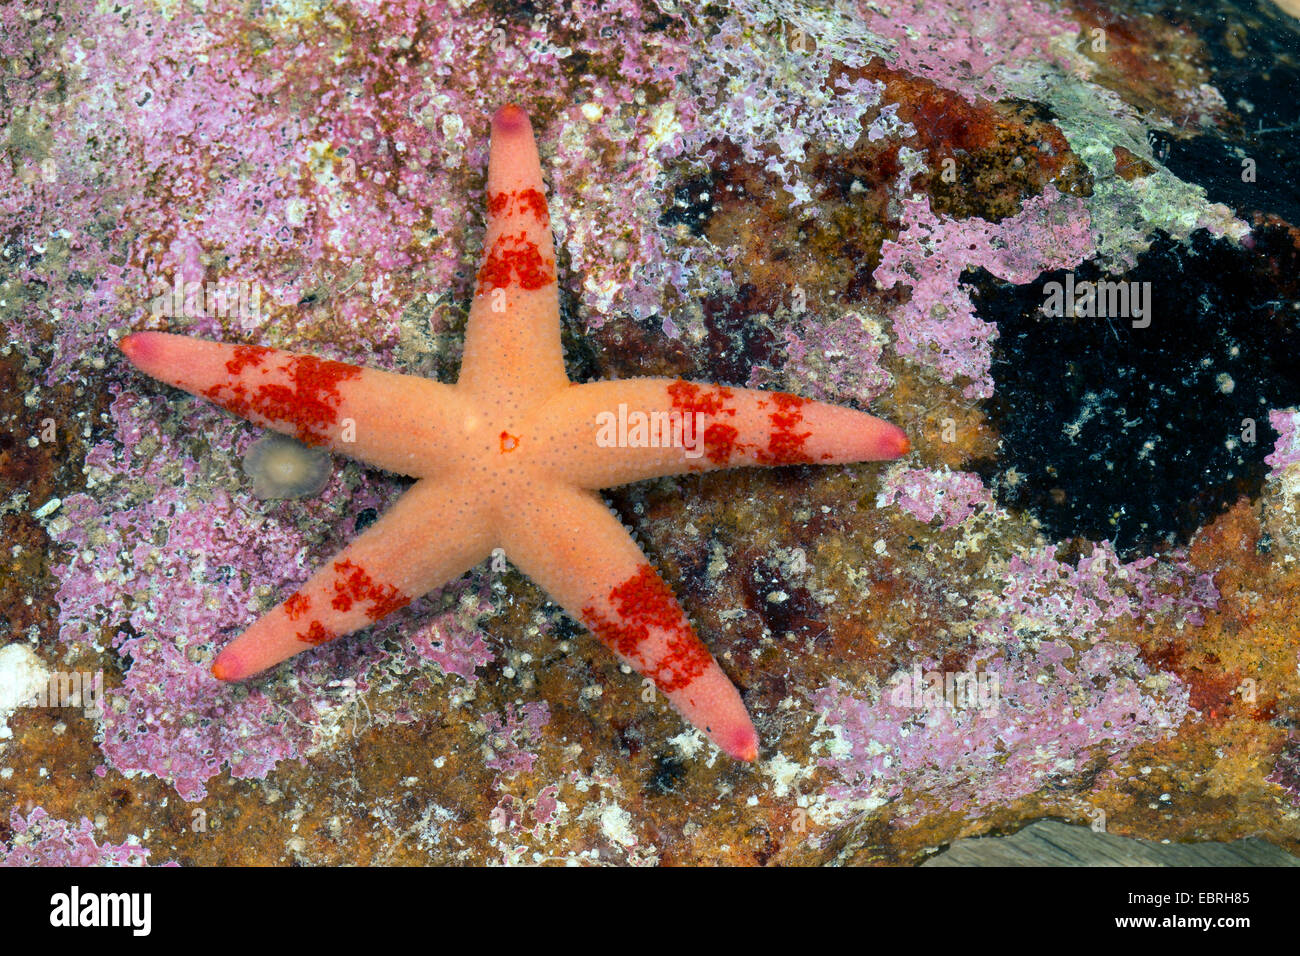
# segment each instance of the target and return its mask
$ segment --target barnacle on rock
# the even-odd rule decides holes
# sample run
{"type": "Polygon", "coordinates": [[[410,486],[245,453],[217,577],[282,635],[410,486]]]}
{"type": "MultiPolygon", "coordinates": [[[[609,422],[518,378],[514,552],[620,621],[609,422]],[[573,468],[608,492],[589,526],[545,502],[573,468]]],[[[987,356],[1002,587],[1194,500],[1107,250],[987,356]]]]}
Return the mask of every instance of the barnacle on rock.
{"type": "Polygon", "coordinates": [[[253,493],[262,499],[315,497],[325,487],[332,473],[332,466],[329,454],[321,449],[308,446],[291,437],[278,434],[270,434],[255,442],[248,450],[243,459],[243,471],[253,482],[253,493]]]}

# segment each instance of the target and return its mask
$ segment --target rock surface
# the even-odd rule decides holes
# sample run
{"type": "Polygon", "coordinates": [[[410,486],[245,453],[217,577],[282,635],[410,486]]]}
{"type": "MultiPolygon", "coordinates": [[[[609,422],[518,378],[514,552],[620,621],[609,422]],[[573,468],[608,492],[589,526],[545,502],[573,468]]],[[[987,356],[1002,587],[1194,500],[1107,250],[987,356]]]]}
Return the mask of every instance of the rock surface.
{"type": "Polygon", "coordinates": [[[942,853],[921,865],[929,867],[1016,866],[1117,867],[1240,867],[1253,866],[1286,867],[1300,866],[1300,859],[1258,838],[1247,838],[1230,843],[1162,844],[1122,838],[1052,821],[1039,821],[1011,836],[967,838],[958,841],[942,853]]]}
{"type": "Polygon", "coordinates": [[[0,852],[13,862],[345,863],[918,864],[951,842],[1052,817],[1146,840],[1196,843],[1254,837],[1299,851],[1300,393],[1269,356],[1296,353],[1296,222],[1297,22],[1272,3],[1149,4],[1002,0],[833,2],[385,3],[107,7],[82,0],[3,8],[0,195],[0,644],[22,643],[56,674],[103,674],[105,707],[20,707],[0,751],[0,852]],[[242,687],[220,687],[207,674],[214,652],[379,514],[403,482],[343,460],[318,498],[261,500],[240,467],[258,429],[133,374],[112,344],[130,329],[167,328],[447,378],[455,372],[481,234],[487,114],[508,99],[530,110],[550,183],[570,373],[580,379],[659,373],[770,387],[866,408],[907,428],[915,451],[898,464],[717,473],[613,489],[607,496],[644,545],[743,694],[765,744],[753,766],[723,758],[510,566],[482,568],[371,629],[242,687]],[[1053,275],[1155,277],[1149,337],[1128,316],[1035,318],[1053,275]],[[1168,367],[1145,351],[1178,334],[1189,299],[1180,276],[1234,316],[1204,315],[1205,354],[1168,367]],[[1097,352],[1086,334],[1051,336],[1052,362],[1012,328],[1115,331],[1115,351],[1097,352]],[[1124,523],[1138,498],[1178,508],[1137,535],[1124,523]],[[1104,460],[1132,481],[1079,483],[1074,468],[1104,460]],[[1124,402],[1107,393],[1107,362],[1124,371],[1124,402]],[[1232,260],[1247,296],[1206,263],[1232,260]],[[1203,483],[1179,483],[1209,457],[1215,470],[1203,483]]]}

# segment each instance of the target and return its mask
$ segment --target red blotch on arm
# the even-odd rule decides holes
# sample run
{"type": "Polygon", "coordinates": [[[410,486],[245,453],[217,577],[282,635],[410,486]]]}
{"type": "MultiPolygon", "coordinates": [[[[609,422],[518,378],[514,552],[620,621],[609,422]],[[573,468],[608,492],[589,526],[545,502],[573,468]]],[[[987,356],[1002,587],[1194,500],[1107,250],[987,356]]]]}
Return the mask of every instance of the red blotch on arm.
{"type": "Polygon", "coordinates": [[[771,430],[767,449],[757,452],[758,461],[768,464],[785,464],[808,463],[814,461],[804,448],[805,443],[811,435],[811,431],[798,431],[798,427],[803,420],[802,408],[809,401],[794,395],[778,392],[771,395],[776,408],[770,415],[771,430]]]}
{"type": "Polygon", "coordinates": [[[507,288],[515,284],[528,291],[533,291],[555,282],[554,261],[543,257],[536,243],[528,239],[525,232],[521,231],[516,235],[499,235],[486,256],[479,272],[477,294],[481,295],[485,292],[497,288],[507,288]]]}
{"type": "Polygon", "coordinates": [[[238,347],[225,367],[232,377],[230,381],[213,385],[202,392],[203,396],[242,417],[259,416],[267,420],[295,425],[294,436],[308,445],[319,445],[328,440],[332,428],[338,424],[338,412],[342,399],[339,389],[341,383],[361,377],[362,369],[343,363],[310,356],[294,356],[283,366],[276,368],[266,366],[266,359],[272,350],[256,346],[238,347]],[[258,369],[267,375],[273,371],[287,376],[290,383],[274,382],[255,384],[247,378],[249,371],[258,369]]]}
{"type": "Polygon", "coordinates": [[[549,212],[545,196],[537,189],[530,188],[517,191],[504,191],[488,197],[487,207],[489,218],[530,215],[544,227],[549,227],[549,212]]]}
{"type": "Polygon", "coordinates": [[[313,620],[304,632],[300,632],[295,635],[296,639],[310,646],[317,646],[335,639],[338,635],[329,630],[318,620],[313,620]]]}
{"type": "Polygon", "coordinates": [[[247,367],[259,367],[263,365],[267,356],[271,354],[273,350],[264,346],[236,346],[233,352],[233,357],[225,363],[226,370],[232,376],[239,376],[247,367]]]}
{"type": "Polygon", "coordinates": [[[537,189],[530,188],[521,191],[517,194],[518,208],[521,212],[526,212],[532,215],[542,226],[549,226],[549,215],[547,203],[543,194],[537,189]]]}
{"type": "Polygon", "coordinates": [[[645,565],[632,576],[611,590],[607,598],[613,609],[612,617],[590,605],[583,608],[583,618],[602,642],[637,665],[638,669],[650,677],[661,691],[670,693],[687,687],[712,664],[712,657],[692,629],[668,587],[650,566],[645,565]],[[666,650],[654,660],[648,659],[642,646],[653,631],[665,632],[666,650]]]}
{"type": "Polygon", "coordinates": [[[305,613],[310,609],[311,603],[309,598],[299,591],[286,600],[284,606],[286,613],[290,620],[296,621],[305,613]]]}
{"type": "MultiPolygon", "coordinates": [[[[671,408],[684,416],[700,414],[711,417],[736,416],[736,408],[731,404],[734,394],[732,390],[722,386],[704,386],[684,381],[676,381],[667,387],[671,408]]],[[[739,431],[734,425],[715,421],[706,427],[701,436],[705,455],[713,464],[726,465],[736,453],[744,450],[745,446],[739,439],[739,431]]]]}
{"type": "Polygon", "coordinates": [[[708,415],[716,415],[724,413],[733,416],[737,413],[735,409],[727,404],[735,395],[731,390],[722,386],[703,386],[683,380],[671,383],[667,388],[672,408],[684,414],[691,413],[702,413],[708,415]]]}
{"type": "Polygon", "coordinates": [[[730,461],[732,455],[738,450],[739,446],[737,441],[738,431],[735,427],[719,423],[715,423],[705,430],[702,437],[707,457],[716,464],[723,465],[730,461]]]}
{"type": "Polygon", "coordinates": [[[349,560],[336,561],[333,566],[338,576],[333,584],[335,593],[330,606],[341,612],[349,612],[355,604],[370,604],[363,612],[372,621],[378,620],[410,603],[412,599],[392,585],[377,583],[364,568],[349,560]]]}

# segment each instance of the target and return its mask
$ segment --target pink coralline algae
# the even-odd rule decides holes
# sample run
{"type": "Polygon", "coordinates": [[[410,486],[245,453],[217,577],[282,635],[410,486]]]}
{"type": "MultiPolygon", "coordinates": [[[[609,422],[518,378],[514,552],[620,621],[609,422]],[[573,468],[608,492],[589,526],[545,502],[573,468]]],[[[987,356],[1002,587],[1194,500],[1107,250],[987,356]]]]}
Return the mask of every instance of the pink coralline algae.
{"type": "Polygon", "coordinates": [[[534,807],[534,815],[537,822],[541,827],[551,823],[556,814],[559,803],[558,797],[559,791],[559,785],[552,784],[543,788],[537,796],[534,807]]]}
{"type": "MultiPolygon", "coordinates": [[[[397,640],[403,616],[376,628],[370,639],[332,644],[294,665],[296,689],[281,681],[243,686],[221,685],[208,673],[213,649],[252,620],[259,609],[249,590],[253,582],[272,581],[285,588],[305,578],[323,546],[309,543],[293,526],[294,505],[265,506],[246,490],[228,491],[203,473],[213,465],[191,459],[181,439],[155,429],[165,403],[121,390],[112,406],[117,440],[93,446],[86,462],[102,500],[81,493],[65,499],[62,519],[51,523],[51,537],[70,552],[67,563],[57,569],[61,640],[94,647],[108,640],[126,665],[124,685],[106,692],[102,747],[112,767],[123,773],[148,772],[172,782],[184,800],[202,800],[205,782],[228,765],[233,777],[263,777],[280,761],[304,754],[321,733],[325,716],[342,704],[330,681],[341,670],[356,676],[355,689],[364,693],[371,673],[408,673],[428,658],[464,675],[492,658],[471,622],[486,606],[462,584],[456,606],[424,625],[413,645],[397,640]]],[[[337,478],[322,496],[299,505],[325,527],[368,507],[382,507],[395,489],[387,479],[367,479],[359,490],[348,493],[337,478]]],[[[175,435],[208,434],[210,456],[238,483],[237,436],[249,430],[225,420],[221,413],[196,403],[175,435]]],[[[437,599],[423,599],[404,615],[428,614],[437,599]]]]}
{"type": "Polygon", "coordinates": [[[1079,34],[1078,24],[1040,0],[877,0],[860,4],[866,25],[872,32],[897,43],[891,62],[895,67],[926,78],[975,102],[977,98],[999,100],[1011,90],[1013,76],[1028,64],[1059,59],[1050,48],[1055,38],[1079,34]]]}
{"type": "Polygon", "coordinates": [[[521,706],[511,703],[507,704],[504,714],[488,713],[484,719],[488,734],[487,745],[492,754],[485,762],[486,766],[508,776],[531,770],[537,755],[525,749],[540,742],[543,729],[549,722],[551,716],[545,702],[531,702],[521,706]]]}
{"type": "MultiPolygon", "coordinates": [[[[1055,545],[1043,545],[1012,556],[997,576],[996,591],[985,594],[987,608],[997,610],[975,621],[975,633],[987,644],[1019,642],[1021,635],[1061,635],[1077,641],[1097,641],[1105,638],[1105,626],[1124,618],[1139,620],[1166,614],[1177,628],[1203,625],[1203,611],[1217,607],[1219,595],[1212,573],[1197,571],[1178,553],[1162,561],[1151,555],[1124,562],[1109,541],[1101,541],[1072,562],[1059,560],[1055,545]]],[[[1001,513],[978,475],[946,469],[923,469],[894,465],[885,473],[876,507],[896,506],[921,521],[941,520],[941,530],[948,530],[979,514],[1001,513]]]]}
{"type": "MultiPolygon", "coordinates": [[[[561,816],[563,805],[559,799],[560,785],[550,784],[542,788],[534,800],[527,800],[512,793],[503,794],[489,813],[489,827],[492,833],[503,836],[511,842],[502,848],[502,862],[508,865],[525,863],[531,859],[523,840],[530,839],[544,844],[554,838],[553,831],[561,816]]],[[[530,856],[533,863],[540,862],[536,856],[530,856]]]]}
{"type": "Polygon", "coordinates": [[[91,821],[84,816],[76,827],[67,821],[51,818],[43,808],[35,807],[25,816],[16,808],[10,809],[10,823],[14,836],[9,843],[0,843],[0,867],[55,867],[128,866],[139,867],[147,865],[150,851],[131,839],[120,845],[96,843],[91,821]]]}
{"type": "Polygon", "coordinates": [[[867,406],[895,384],[892,376],[882,365],[882,354],[887,340],[871,319],[856,311],[849,312],[828,317],[811,315],[803,317],[801,333],[787,328],[784,332],[786,361],[779,374],[759,364],[754,367],[747,383],[749,387],[784,387],[790,382],[797,382],[800,393],[821,401],[844,403],[852,399],[867,406]]]}
{"type": "MultiPolygon", "coordinates": [[[[1159,740],[1172,733],[1190,711],[1187,689],[1171,677],[1158,695],[1143,688],[1151,673],[1133,645],[1104,643],[1080,651],[1061,641],[1047,641],[1032,654],[979,652],[969,665],[994,693],[987,707],[961,706],[897,698],[888,685],[877,700],[864,699],[835,684],[815,694],[814,702],[832,736],[826,745],[832,756],[820,762],[835,772],[839,782],[829,787],[828,796],[843,801],[891,800],[908,793],[928,804],[978,817],[984,807],[1014,800],[1043,789],[1088,786],[1098,770],[1113,766],[1139,742],[1159,740]]],[[[903,816],[912,818],[931,808],[918,805],[902,807],[903,816]]],[[[926,662],[922,671],[938,669],[934,662],[926,662]]]]}
{"type": "Polygon", "coordinates": [[[920,521],[929,522],[938,517],[942,521],[941,530],[947,530],[957,526],[980,511],[994,507],[993,499],[978,475],[945,469],[892,468],[886,476],[876,502],[877,507],[897,506],[920,521]]]}
{"type": "MultiPolygon", "coordinates": [[[[820,690],[813,699],[833,735],[825,765],[835,770],[841,783],[831,791],[834,797],[860,801],[893,799],[906,791],[931,794],[952,810],[973,810],[1051,787],[1065,786],[1100,767],[1113,765],[1138,742],[1168,737],[1190,711],[1190,691],[1174,674],[1151,671],[1134,645],[1112,641],[1105,627],[1127,617],[1175,629],[1201,623],[1201,612],[1216,607],[1219,596],[1212,577],[1179,560],[1158,564],[1151,557],[1122,562],[1107,541],[1073,563],[1058,560],[1051,545],[1011,558],[991,590],[975,593],[970,628],[976,648],[965,668],[994,690],[991,707],[954,706],[913,696],[899,700],[890,681],[879,694],[838,684],[820,690]]],[[[941,670],[934,661],[919,661],[922,673],[941,670]]]]}
{"type": "Polygon", "coordinates": [[[1300,462],[1300,409],[1270,410],[1269,415],[1270,423],[1279,436],[1271,454],[1264,459],[1271,468],[1270,476],[1276,477],[1285,469],[1300,462]]]}
{"type": "Polygon", "coordinates": [[[1300,805],[1300,739],[1292,737],[1287,740],[1274,762],[1274,766],[1266,779],[1282,788],[1287,793],[1292,805],[1300,805]]]}
{"type": "Polygon", "coordinates": [[[489,613],[492,608],[482,589],[476,587],[469,578],[451,583],[446,590],[459,598],[455,606],[460,610],[456,616],[445,615],[416,627],[407,639],[411,648],[418,657],[435,663],[445,674],[458,676],[471,683],[477,679],[476,669],[495,660],[483,633],[475,628],[467,628],[460,622],[467,617],[472,620],[489,613]]]}
{"type": "Polygon", "coordinates": [[[489,826],[492,833],[507,833],[514,837],[523,827],[526,815],[526,803],[516,795],[508,793],[503,795],[489,814],[489,826]]]}
{"type": "MultiPolygon", "coordinates": [[[[45,246],[64,246],[69,260],[61,267],[59,255],[28,255],[24,280],[49,283],[49,299],[40,305],[55,320],[56,336],[46,381],[53,383],[97,350],[106,330],[122,320],[124,311],[139,311],[175,279],[261,286],[268,291],[267,303],[300,301],[310,285],[313,273],[301,266],[337,255],[330,238],[339,229],[358,235],[372,219],[393,224],[375,252],[402,249],[402,227],[411,217],[410,206],[392,202],[377,211],[378,191],[369,183],[352,185],[347,202],[324,202],[319,177],[310,172],[315,118],[300,119],[267,106],[285,92],[266,74],[250,68],[237,31],[216,17],[206,20],[178,10],[174,16],[143,10],[116,13],[73,2],[59,8],[67,44],[55,55],[65,66],[55,74],[72,79],[63,117],[52,122],[41,102],[45,95],[36,87],[23,88],[19,111],[33,136],[48,130],[44,159],[19,155],[15,173],[0,172],[0,221],[45,246]],[[80,281],[60,282],[60,268],[70,270],[80,281]]],[[[392,337],[396,314],[368,294],[372,338],[392,337]]],[[[237,322],[203,313],[190,317],[197,333],[216,334],[237,322]]],[[[385,265],[382,254],[366,271],[375,276],[385,265]]]]}
{"type": "Polygon", "coordinates": [[[1089,214],[1080,199],[1063,196],[1049,185],[1041,195],[1027,200],[1019,214],[995,224],[979,218],[956,220],[934,216],[927,197],[904,200],[903,228],[897,240],[884,242],[875,279],[885,289],[901,284],[911,286],[911,298],[893,314],[897,354],[936,368],[944,381],[969,380],[962,393],[969,399],[987,398],[993,394],[990,344],[997,334],[997,327],[976,317],[970,296],[958,283],[963,270],[982,266],[998,278],[1018,284],[1028,283],[1045,271],[1075,267],[1093,252],[1089,214]]]}
{"type": "Polygon", "coordinates": [[[1091,554],[1080,556],[1074,565],[1057,559],[1054,546],[1045,546],[1011,557],[1001,592],[997,599],[998,617],[981,622],[980,629],[991,640],[1014,640],[1020,632],[1041,632],[1066,635],[1076,640],[1100,641],[1104,636],[1104,625],[1125,617],[1135,619],[1171,613],[1175,627],[1200,626],[1203,622],[1202,611],[1215,608],[1220,597],[1211,573],[1198,572],[1185,561],[1171,560],[1160,563],[1151,555],[1124,563],[1108,542],[1095,543],[1091,554]]]}

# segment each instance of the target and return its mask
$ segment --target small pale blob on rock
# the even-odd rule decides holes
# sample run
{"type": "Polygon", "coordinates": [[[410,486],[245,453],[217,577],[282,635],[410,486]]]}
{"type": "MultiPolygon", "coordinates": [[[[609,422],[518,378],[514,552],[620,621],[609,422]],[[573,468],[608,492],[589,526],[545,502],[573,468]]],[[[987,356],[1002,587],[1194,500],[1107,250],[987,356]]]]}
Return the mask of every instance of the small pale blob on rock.
{"type": "Polygon", "coordinates": [[[330,456],[326,451],[308,446],[290,436],[270,434],[254,443],[243,457],[243,471],[253,482],[253,493],[263,499],[311,497],[319,493],[329,480],[332,470],[330,456]]]}
{"type": "Polygon", "coordinates": [[[47,683],[50,673],[39,657],[26,645],[15,642],[0,648],[0,740],[12,736],[6,723],[9,713],[32,699],[47,683]]]}

